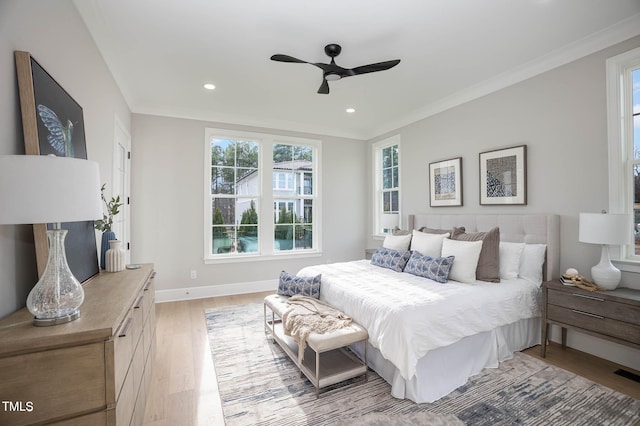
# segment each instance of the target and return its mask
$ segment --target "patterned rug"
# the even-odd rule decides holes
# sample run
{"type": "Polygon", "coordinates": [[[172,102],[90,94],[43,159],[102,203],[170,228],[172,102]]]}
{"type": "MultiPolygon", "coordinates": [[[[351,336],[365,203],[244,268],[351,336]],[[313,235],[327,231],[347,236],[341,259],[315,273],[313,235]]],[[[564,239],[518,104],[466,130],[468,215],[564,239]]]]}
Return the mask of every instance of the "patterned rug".
{"type": "Polygon", "coordinates": [[[358,379],[325,392],[317,400],[314,386],[305,378],[301,378],[299,371],[280,347],[264,336],[263,308],[261,303],[210,309],[205,312],[210,343],[225,419],[227,425],[331,425],[339,424],[360,425],[547,425],[636,425],[640,420],[640,401],[624,395],[521,353],[516,353],[514,359],[502,363],[498,369],[486,369],[463,386],[434,403],[417,404],[409,400],[400,400],[390,396],[390,386],[374,372],[370,371],[369,380],[358,379]]]}

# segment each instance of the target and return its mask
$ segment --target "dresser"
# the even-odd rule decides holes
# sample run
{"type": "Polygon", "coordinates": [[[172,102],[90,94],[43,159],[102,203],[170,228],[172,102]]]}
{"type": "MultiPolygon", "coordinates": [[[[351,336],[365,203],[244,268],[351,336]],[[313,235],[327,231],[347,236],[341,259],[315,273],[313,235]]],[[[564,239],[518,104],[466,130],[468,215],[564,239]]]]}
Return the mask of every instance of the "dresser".
{"type": "Polygon", "coordinates": [[[112,273],[102,272],[84,283],[85,298],[80,310],[80,319],[64,324],[47,327],[35,327],[32,323],[32,316],[25,308],[0,321],[0,425],[54,424],[75,425],[138,425],[142,423],[155,352],[155,325],[154,272],[152,264],[143,264],[141,268],[112,273]]]}
{"type": "Polygon", "coordinates": [[[558,280],[543,283],[542,335],[541,344],[541,356],[545,357],[548,337],[549,324],[556,324],[562,328],[562,346],[566,348],[566,341],[567,329],[571,329],[634,348],[640,349],[640,290],[621,288],[610,291],[597,291],[591,292],[572,286],[564,285],[558,280]]]}

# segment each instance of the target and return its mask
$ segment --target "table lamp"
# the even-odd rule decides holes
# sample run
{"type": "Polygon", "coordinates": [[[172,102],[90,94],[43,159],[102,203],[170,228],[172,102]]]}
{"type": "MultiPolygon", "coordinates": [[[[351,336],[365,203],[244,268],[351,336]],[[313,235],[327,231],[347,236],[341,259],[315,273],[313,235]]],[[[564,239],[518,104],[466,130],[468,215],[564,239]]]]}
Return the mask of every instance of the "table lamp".
{"type": "Polygon", "coordinates": [[[618,286],[621,276],[621,271],[611,263],[609,253],[608,245],[623,245],[629,243],[633,230],[630,214],[585,213],[580,213],[579,220],[579,241],[588,243],[601,244],[602,248],[600,262],[591,268],[591,274],[594,282],[607,290],[613,290],[618,286]]]}
{"type": "Polygon", "coordinates": [[[34,325],[45,326],[60,324],[75,320],[80,316],[80,306],[84,299],[84,290],[69,268],[66,257],[64,243],[67,231],[59,226],[61,222],[70,222],[94,220],[102,218],[99,170],[98,163],[86,160],[64,157],[29,155],[0,156],[0,224],[28,224],[51,223],[53,228],[47,231],[49,250],[47,264],[43,273],[38,282],[29,293],[26,304],[27,308],[34,316],[34,325]]]}
{"type": "Polygon", "coordinates": [[[381,215],[380,223],[385,233],[389,233],[389,234],[393,233],[394,229],[399,223],[399,214],[388,214],[386,213],[381,215]]]}

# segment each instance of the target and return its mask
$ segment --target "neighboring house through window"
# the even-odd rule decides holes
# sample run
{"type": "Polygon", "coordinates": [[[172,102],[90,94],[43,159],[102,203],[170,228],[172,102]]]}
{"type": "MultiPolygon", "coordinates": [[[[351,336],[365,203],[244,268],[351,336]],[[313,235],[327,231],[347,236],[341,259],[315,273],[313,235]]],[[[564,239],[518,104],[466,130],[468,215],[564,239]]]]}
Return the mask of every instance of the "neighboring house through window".
{"type": "Polygon", "coordinates": [[[611,213],[633,213],[634,219],[634,227],[628,231],[634,236],[629,238],[633,243],[623,248],[617,257],[615,252],[613,256],[622,259],[624,264],[619,265],[620,269],[640,272],[640,47],[607,60],[608,139],[609,149],[609,209],[611,213]]]}
{"type": "Polygon", "coordinates": [[[374,227],[373,234],[381,236],[388,232],[392,231],[395,226],[401,226],[400,195],[400,137],[397,135],[390,138],[378,142],[373,145],[373,156],[374,162],[373,169],[375,174],[374,185],[374,214],[373,221],[374,227]]]}
{"type": "Polygon", "coordinates": [[[205,259],[234,259],[263,258],[271,255],[315,253],[320,249],[319,233],[313,231],[319,228],[319,193],[315,176],[318,171],[320,142],[316,140],[207,128],[205,136],[206,193],[205,198],[205,259]]]}

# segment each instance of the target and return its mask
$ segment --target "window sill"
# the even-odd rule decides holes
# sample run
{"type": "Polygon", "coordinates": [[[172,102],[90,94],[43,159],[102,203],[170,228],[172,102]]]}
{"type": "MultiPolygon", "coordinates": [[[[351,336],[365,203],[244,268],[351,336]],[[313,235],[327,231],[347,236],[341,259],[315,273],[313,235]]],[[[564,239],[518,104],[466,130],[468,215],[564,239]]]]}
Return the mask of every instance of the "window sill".
{"type": "Polygon", "coordinates": [[[238,255],[224,256],[213,258],[204,258],[204,264],[214,264],[237,263],[254,262],[293,259],[310,258],[323,256],[321,251],[306,251],[302,253],[289,253],[291,252],[265,255],[258,254],[238,255]]]}
{"type": "Polygon", "coordinates": [[[611,262],[618,268],[622,271],[627,272],[640,273],[640,261],[626,260],[612,260],[611,262]]]}

